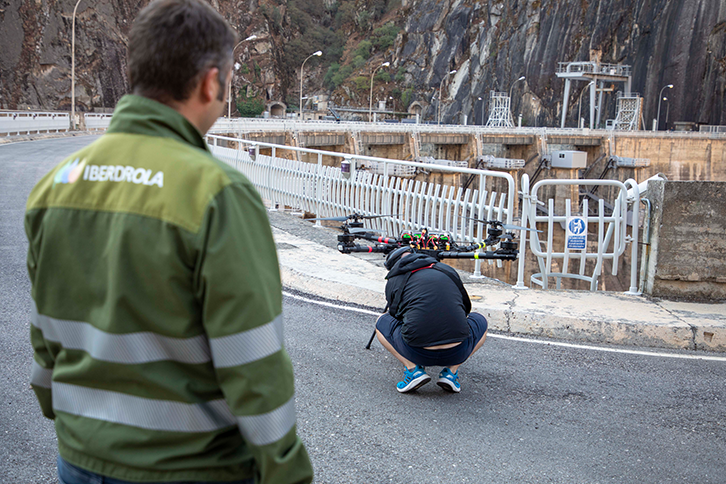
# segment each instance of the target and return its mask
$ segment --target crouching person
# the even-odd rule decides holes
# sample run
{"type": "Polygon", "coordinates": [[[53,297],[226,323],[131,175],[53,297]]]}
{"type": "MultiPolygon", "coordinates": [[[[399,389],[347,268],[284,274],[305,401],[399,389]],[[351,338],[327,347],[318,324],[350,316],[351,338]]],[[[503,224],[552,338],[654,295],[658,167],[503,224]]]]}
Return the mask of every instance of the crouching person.
{"type": "Polygon", "coordinates": [[[376,335],[381,344],[404,365],[404,379],[397,384],[397,390],[402,393],[414,391],[429,382],[432,378],[424,371],[427,366],[444,366],[438,377],[437,384],[446,391],[458,393],[461,389],[458,376],[458,369],[468,358],[480,348],[486,339],[487,321],[481,314],[471,312],[471,302],[458,274],[454,269],[425,254],[413,253],[407,246],[395,250],[388,255],[385,266],[389,270],[385,292],[388,305],[388,312],[380,316],[376,324],[376,335]]]}

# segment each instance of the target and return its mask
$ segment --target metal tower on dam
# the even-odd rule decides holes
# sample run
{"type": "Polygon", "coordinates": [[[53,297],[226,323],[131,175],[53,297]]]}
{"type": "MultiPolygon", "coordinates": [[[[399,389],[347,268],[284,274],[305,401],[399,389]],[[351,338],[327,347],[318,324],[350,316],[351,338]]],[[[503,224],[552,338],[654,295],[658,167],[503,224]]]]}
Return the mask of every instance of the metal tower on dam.
{"type": "MultiPolygon", "coordinates": [[[[600,125],[603,101],[603,92],[613,90],[605,87],[606,84],[618,82],[625,84],[624,89],[625,96],[630,96],[632,79],[631,66],[618,64],[603,64],[598,62],[590,61],[588,62],[560,62],[556,73],[557,77],[565,79],[565,86],[561,119],[561,128],[565,128],[565,122],[572,81],[584,81],[588,83],[590,93],[589,114],[589,125],[591,129],[600,125]]],[[[580,122],[578,118],[578,127],[580,122]]]]}

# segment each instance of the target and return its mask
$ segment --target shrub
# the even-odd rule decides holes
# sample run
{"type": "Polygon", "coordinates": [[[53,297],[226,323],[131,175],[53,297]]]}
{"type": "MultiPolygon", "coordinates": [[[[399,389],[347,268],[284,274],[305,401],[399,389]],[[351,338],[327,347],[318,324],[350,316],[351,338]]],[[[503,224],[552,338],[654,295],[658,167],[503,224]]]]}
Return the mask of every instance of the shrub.
{"type": "Polygon", "coordinates": [[[364,58],[360,55],[359,55],[354,58],[352,63],[354,69],[358,69],[366,63],[366,59],[364,58]]]}
{"type": "Polygon", "coordinates": [[[247,98],[243,90],[240,90],[236,105],[239,113],[243,117],[255,117],[261,115],[264,111],[265,106],[262,100],[257,98],[247,98]]]}
{"type": "Polygon", "coordinates": [[[372,41],[377,50],[384,51],[390,47],[394,42],[400,30],[396,25],[391,22],[386,24],[383,26],[374,30],[372,34],[372,41]]]}
{"type": "Polygon", "coordinates": [[[370,57],[373,44],[369,40],[365,40],[360,42],[357,47],[353,54],[354,58],[360,56],[367,60],[370,57]]]}
{"type": "Polygon", "coordinates": [[[332,76],[331,81],[334,89],[341,85],[351,74],[353,70],[351,66],[347,65],[339,68],[336,73],[332,76]]]}
{"type": "Polygon", "coordinates": [[[356,22],[360,31],[368,31],[370,28],[370,23],[371,15],[369,11],[363,11],[358,13],[356,20],[356,22]]]}
{"type": "Polygon", "coordinates": [[[369,80],[367,77],[363,76],[359,76],[354,79],[354,82],[357,90],[367,90],[369,87],[369,80]]]}
{"type": "Polygon", "coordinates": [[[379,70],[375,76],[376,80],[387,83],[391,81],[391,77],[389,73],[385,71],[381,70],[379,70]]]}

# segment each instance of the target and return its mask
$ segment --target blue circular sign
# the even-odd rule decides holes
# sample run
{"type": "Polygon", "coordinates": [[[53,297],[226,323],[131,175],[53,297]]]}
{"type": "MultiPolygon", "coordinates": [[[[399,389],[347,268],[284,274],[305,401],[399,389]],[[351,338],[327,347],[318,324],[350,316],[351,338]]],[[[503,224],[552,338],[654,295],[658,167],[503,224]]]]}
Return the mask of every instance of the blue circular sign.
{"type": "Polygon", "coordinates": [[[585,224],[582,218],[575,218],[570,221],[569,225],[569,229],[572,234],[576,235],[580,235],[584,233],[585,229],[585,224]]]}

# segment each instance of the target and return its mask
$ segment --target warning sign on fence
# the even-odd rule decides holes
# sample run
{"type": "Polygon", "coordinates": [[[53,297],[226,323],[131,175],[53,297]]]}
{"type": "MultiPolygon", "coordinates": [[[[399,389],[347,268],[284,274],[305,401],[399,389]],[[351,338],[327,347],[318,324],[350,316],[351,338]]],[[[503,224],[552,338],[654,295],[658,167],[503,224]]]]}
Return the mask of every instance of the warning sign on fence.
{"type": "Polygon", "coordinates": [[[567,219],[566,242],[566,247],[571,250],[581,250],[586,249],[587,237],[587,218],[579,216],[572,216],[567,219]]]}

